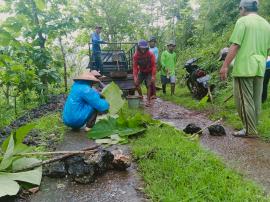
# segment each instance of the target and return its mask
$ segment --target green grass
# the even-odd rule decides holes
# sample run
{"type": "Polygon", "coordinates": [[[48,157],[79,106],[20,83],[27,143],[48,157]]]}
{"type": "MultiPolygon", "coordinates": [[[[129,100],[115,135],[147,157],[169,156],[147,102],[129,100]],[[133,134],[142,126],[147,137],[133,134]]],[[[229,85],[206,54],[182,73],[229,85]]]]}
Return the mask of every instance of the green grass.
{"type": "Polygon", "coordinates": [[[132,146],[133,153],[136,159],[138,159],[139,170],[145,182],[146,187],[145,190],[146,193],[152,201],[174,202],[183,201],[231,201],[235,202],[250,201],[270,201],[265,195],[261,188],[250,181],[245,179],[240,175],[225,167],[221,160],[211,153],[201,148],[198,141],[192,141],[185,136],[180,132],[169,126],[165,126],[162,128],[151,128],[144,136],[133,141],[132,146]]]}
{"type": "Polygon", "coordinates": [[[50,149],[51,144],[55,145],[56,144],[62,141],[64,137],[64,135],[67,129],[65,125],[63,124],[60,113],[51,113],[47,115],[46,115],[39,119],[34,120],[31,122],[35,124],[35,125],[34,129],[38,131],[39,131],[39,136],[41,144],[37,149],[41,151],[50,149]]]}
{"type": "Polygon", "coordinates": [[[0,102],[0,129],[4,127],[9,125],[12,121],[16,120],[16,118],[21,116],[26,112],[29,110],[33,109],[33,108],[37,107],[37,103],[32,103],[29,105],[23,106],[20,104],[18,105],[17,110],[17,115],[15,114],[15,110],[13,105],[9,106],[2,102],[0,102]]]}
{"type": "MultiPolygon", "coordinates": [[[[242,124],[235,107],[233,98],[225,103],[224,102],[232,93],[232,89],[230,88],[217,92],[215,92],[214,97],[214,103],[207,102],[209,103],[203,103],[193,98],[187,88],[188,87],[177,85],[176,90],[176,96],[170,96],[167,92],[167,95],[163,95],[161,91],[158,92],[158,96],[165,100],[170,101],[174,103],[185,107],[189,109],[193,109],[201,111],[206,113],[211,120],[216,120],[221,118],[229,125],[236,129],[242,129],[242,124]]],[[[262,112],[260,118],[260,123],[258,129],[261,136],[264,140],[270,140],[270,102],[263,104],[262,112]]],[[[168,89],[169,91],[169,85],[168,89]]]]}

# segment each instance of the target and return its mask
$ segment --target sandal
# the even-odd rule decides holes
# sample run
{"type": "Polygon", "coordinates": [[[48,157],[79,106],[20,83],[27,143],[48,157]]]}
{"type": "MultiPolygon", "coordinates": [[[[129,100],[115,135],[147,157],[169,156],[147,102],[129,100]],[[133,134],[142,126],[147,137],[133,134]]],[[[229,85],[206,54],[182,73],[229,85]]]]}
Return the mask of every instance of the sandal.
{"type": "Polygon", "coordinates": [[[237,132],[235,132],[232,134],[234,137],[249,138],[258,138],[258,136],[257,135],[253,135],[247,134],[245,129],[243,129],[237,132]]]}
{"type": "Polygon", "coordinates": [[[153,106],[152,105],[150,101],[149,101],[144,105],[147,107],[153,106]]]}
{"type": "Polygon", "coordinates": [[[91,129],[92,128],[85,127],[84,130],[85,132],[89,132],[91,129]]]}

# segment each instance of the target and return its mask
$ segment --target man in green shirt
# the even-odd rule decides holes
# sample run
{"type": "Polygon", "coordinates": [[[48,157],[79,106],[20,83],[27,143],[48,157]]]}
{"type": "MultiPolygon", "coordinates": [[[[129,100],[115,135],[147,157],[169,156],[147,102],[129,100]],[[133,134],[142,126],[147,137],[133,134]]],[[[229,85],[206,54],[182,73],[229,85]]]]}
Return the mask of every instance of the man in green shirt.
{"type": "Polygon", "coordinates": [[[167,44],[167,50],[162,53],[161,58],[161,66],[162,64],[161,71],[161,81],[162,85],[163,93],[166,94],[166,85],[167,83],[171,83],[171,95],[174,95],[175,91],[176,76],[175,75],[176,57],[176,53],[174,52],[176,45],[172,40],[171,42],[167,44]]]}
{"type": "Polygon", "coordinates": [[[221,79],[223,80],[227,79],[228,70],[231,62],[235,57],[235,61],[232,73],[234,84],[234,94],[237,111],[244,125],[244,129],[238,132],[236,132],[232,135],[239,137],[250,137],[258,135],[257,127],[259,115],[261,108],[261,103],[263,80],[267,55],[270,48],[270,26],[268,22],[257,14],[259,1],[255,0],[242,0],[240,3],[240,13],[242,17],[238,20],[236,24],[230,40],[232,44],[228,54],[220,71],[221,79]]]}

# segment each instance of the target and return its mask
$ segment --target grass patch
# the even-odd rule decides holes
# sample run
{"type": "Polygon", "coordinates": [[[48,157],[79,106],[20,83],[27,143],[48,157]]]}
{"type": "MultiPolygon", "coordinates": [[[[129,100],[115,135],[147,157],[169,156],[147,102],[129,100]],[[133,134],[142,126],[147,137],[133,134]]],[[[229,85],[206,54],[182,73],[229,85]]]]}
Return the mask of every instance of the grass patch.
{"type": "Polygon", "coordinates": [[[67,129],[65,125],[63,123],[61,118],[61,114],[59,112],[57,113],[53,113],[46,115],[39,119],[33,120],[35,121],[31,122],[35,124],[34,130],[38,131],[39,134],[37,138],[40,145],[37,149],[41,151],[51,149],[58,143],[62,141],[64,137],[64,135],[67,129]]]}
{"type": "MultiPolygon", "coordinates": [[[[162,92],[158,92],[158,96],[165,100],[170,101],[174,103],[185,107],[189,109],[193,109],[206,112],[211,120],[216,120],[222,118],[229,125],[236,129],[240,129],[243,127],[240,119],[238,115],[235,107],[233,98],[229,100],[225,103],[224,102],[232,93],[232,89],[228,88],[222,91],[215,92],[214,97],[214,102],[213,104],[209,102],[202,104],[197,100],[193,98],[187,88],[187,87],[178,85],[176,89],[176,96],[164,95],[163,96],[162,92]]],[[[270,140],[270,103],[268,102],[263,104],[262,111],[260,118],[260,123],[258,127],[259,132],[261,136],[264,140],[270,140]]],[[[169,89],[169,84],[168,87],[169,89]]]]}
{"type": "Polygon", "coordinates": [[[138,159],[139,168],[146,185],[145,191],[152,201],[173,201],[238,201],[269,201],[260,187],[259,187],[252,182],[245,179],[240,175],[225,167],[223,163],[213,154],[201,148],[199,142],[190,140],[180,132],[169,126],[165,126],[162,128],[152,128],[142,137],[132,142],[132,148],[134,156],[138,159]]]}
{"type": "Polygon", "coordinates": [[[24,113],[38,106],[37,105],[36,103],[31,103],[30,105],[26,106],[18,106],[17,110],[17,114],[15,114],[15,111],[13,106],[8,106],[3,103],[0,103],[0,129],[6,126],[7,126],[17,118],[23,115],[24,115],[24,113]]]}

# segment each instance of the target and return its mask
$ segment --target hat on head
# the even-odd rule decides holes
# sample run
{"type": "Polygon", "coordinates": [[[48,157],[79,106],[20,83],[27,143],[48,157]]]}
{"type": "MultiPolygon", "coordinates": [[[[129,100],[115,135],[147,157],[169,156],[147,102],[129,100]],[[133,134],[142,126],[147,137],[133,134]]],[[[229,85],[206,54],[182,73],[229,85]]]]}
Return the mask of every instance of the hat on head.
{"type": "Polygon", "coordinates": [[[73,79],[75,81],[81,80],[83,81],[87,81],[100,82],[100,80],[95,77],[91,72],[87,71],[88,72],[85,72],[78,76],[73,79]]]}
{"type": "Polygon", "coordinates": [[[174,40],[172,40],[168,42],[167,45],[168,46],[173,45],[171,46],[176,46],[176,44],[174,40]]]}
{"type": "Polygon", "coordinates": [[[102,26],[97,24],[95,27],[97,29],[98,28],[102,29],[103,27],[102,26]]]}
{"type": "Polygon", "coordinates": [[[226,47],[220,50],[220,56],[218,60],[220,61],[225,59],[229,51],[229,49],[230,48],[226,47]]]}
{"type": "Polygon", "coordinates": [[[153,41],[156,42],[157,40],[158,39],[154,36],[152,36],[149,38],[149,42],[153,41]]]}
{"type": "Polygon", "coordinates": [[[100,74],[101,73],[96,70],[91,70],[90,73],[94,75],[96,77],[98,77],[96,78],[103,76],[100,74]]]}
{"type": "Polygon", "coordinates": [[[257,0],[241,0],[240,5],[240,7],[245,8],[253,8],[254,6],[258,6],[259,5],[259,1],[257,0]]]}
{"type": "Polygon", "coordinates": [[[149,48],[148,43],[146,40],[140,40],[138,43],[138,47],[141,48],[149,48]]]}

